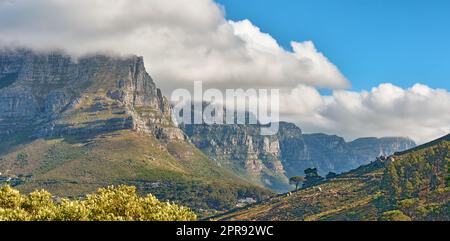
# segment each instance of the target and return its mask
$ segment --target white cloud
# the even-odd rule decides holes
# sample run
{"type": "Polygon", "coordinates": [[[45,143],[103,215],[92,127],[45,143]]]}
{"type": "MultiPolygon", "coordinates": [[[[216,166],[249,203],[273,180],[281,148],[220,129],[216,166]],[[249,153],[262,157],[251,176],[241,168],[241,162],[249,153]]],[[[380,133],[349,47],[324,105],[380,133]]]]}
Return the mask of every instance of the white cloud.
{"type": "Polygon", "coordinates": [[[123,54],[136,54],[144,56],[148,69],[168,95],[171,89],[182,86],[191,87],[194,80],[199,80],[216,87],[251,87],[272,86],[292,88],[301,83],[319,87],[343,88],[348,86],[348,82],[335,66],[316,50],[311,42],[293,43],[294,52],[284,50],[269,34],[263,33],[248,20],[238,22],[226,21],[221,7],[211,0],[172,0],[168,1],[148,0],[0,0],[0,36],[3,43],[14,43],[41,49],[61,48],[75,54],[100,51],[113,51],[123,54]]]}
{"type": "Polygon", "coordinates": [[[223,9],[211,0],[75,0],[0,0],[0,42],[4,45],[23,45],[44,50],[59,48],[76,55],[92,52],[111,51],[123,54],[133,53],[144,56],[149,71],[168,96],[173,88],[192,87],[193,80],[200,80],[216,88],[243,87],[274,87],[283,89],[281,104],[284,117],[297,123],[305,130],[341,134],[349,139],[362,136],[411,136],[420,143],[450,132],[450,93],[444,90],[433,89],[419,84],[405,90],[390,84],[383,84],[369,91],[354,92],[337,89],[348,87],[349,83],[336,67],[309,41],[291,43],[293,52],[283,49],[274,38],[247,20],[235,22],[225,20],[223,9]],[[316,87],[336,89],[331,96],[321,96],[316,87]]]}
{"type": "Polygon", "coordinates": [[[432,140],[443,135],[450,133],[450,92],[442,89],[434,89],[421,84],[417,84],[410,88],[404,89],[391,84],[382,84],[369,91],[355,92],[343,90],[334,91],[331,96],[321,96],[314,88],[301,85],[291,91],[281,102],[281,110],[286,118],[297,123],[306,130],[338,134],[350,139],[365,136],[408,136],[420,143],[432,140]]]}

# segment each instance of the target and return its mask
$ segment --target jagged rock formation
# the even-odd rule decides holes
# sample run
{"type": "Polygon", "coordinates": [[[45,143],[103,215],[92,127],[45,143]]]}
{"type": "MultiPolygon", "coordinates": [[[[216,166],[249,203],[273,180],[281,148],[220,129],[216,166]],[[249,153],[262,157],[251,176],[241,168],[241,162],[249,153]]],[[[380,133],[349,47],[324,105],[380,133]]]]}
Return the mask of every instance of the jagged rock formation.
{"type": "Polygon", "coordinates": [[[267,186],[276,189],[281,189],[286,187],[288,181],[285,175],[285,171],[281,162],[281,154],[280,143],[277,136],[260,136],[260,127],[256,125],[184,125],[183,129],[193,143],[206,154],[221,165],[226,167],[244,176],[248,176],[254,180],[259,180],[267,186]]]}
{"type": "Polygon", "coordinates": [[[347,143],[342,137],[322,134],[303,134],[300,128],[291,123],[281,122],[278,134],[273,136],[261,136],[259,125],[184,125],[182,128],[196,146],[219,163],[227,166],[258,179],[267,186],[276,189],[287,188],[287,178],[296,175],[303,175],[304,169],[316,167],[322,175],[332,172],[340,173],[368,163],[381,155],[389,155],[395,152],[415,147],[415,143],[407,138],[363,138],[347,143]]]}
{"type": "Polygon", "coordinates": [[[0,173],[14,182],[21,191],[28,192],[38,189],[46,189],[59,196],[81,196],[102,187],[122,184],[135,185],[140,193],[152,193],[161,199],[175,201],[191,207],[200,213],[233,208],[242,199],[250,198],[260,200],[271,192],[219,166],[189,142],[184,132],[173,124],[170,105],[145,69],[142,57],[133,56],[119,57],[95,55],[74,59],[60,52],[42,53],[22,49],[18,50],[0,50],[0,173]]]}
{"type": "MultiPolygon", "coordinates": [[[[123,130],[136,132],[158,140],[156,148],[169,152],[170,158],[182,159],[197,158],[195,148],[183,146],[164,146],[164,143],[181,142],[187,145],[185,133],[172,123],[169,104],[145,69],[143,59],[137,56],[115,57],[100,55],[87,56],[76,60],[60,52],[46,53],[38,53],[28,50],[2,50],[0,56],[0,158],[5,154],[9,155],[4,162],[9,169],[17,157],[9,153],[16,143],[22,144],[33,140],[83,136],[82,147],[91,151],[97,148],[91,148],[87,143],[99,136],[109,141],[104,135],[123,130]]],[[[302,174],[304,169],[316,166],[321,174],[325,174],[329,171],[340,172],[356,167],[373,159],[380,154],[389,154],[409,148],[414,144],[409,140],[401,139],[362,139],[347,144],[341,137],[318,134],[306,135],[294,124],[280,122],[280,132],[274,136],[261,136],[259,125],[184,125],[184,130],[189,136],[191,142],[219,164],[246,179],[259,182],[270,188],[281,190],[288,188],[288,177],[302,174]]],[[[25,167],[16,169],[16,173],[27,174],[31,171],[25,167]]],[[[48,161],[48,153],[43,156],[36,157],[36,161],[48,161]]],[[[186,161],[182,164],[191,168],[199,163],[186,161]]],[[[151,156],[150,160],[157,160],[161,158],[151,156]]],[[[210,175],[210,171],[205,171],[205,175],[210,175]]]]}
{"type": "Polygon", "coordinates": [[[183,133],[173,125],[170,115],[170,106],[145,69],[142,57],[133,56],[125,57],[114,57],[98,55],[89,57],[83,57],[76,61],[69,56],[56,52],[48,54],[41,54],[26,50],[0,51],[0,139],[25,128],[32,128],[31,134],[37,137],[63,136],[69,134],[92,133],[132,128],[137,131],[152,134],[161,139],[185,140],[183,133]]]}
{"type": "MultiPolygon", "coordinates": [[[[302,155],[307,157],[299,161],[295,161],[295,156],[288,156],[286,164],[290,166],[289,170],[297,172],[309,165],[318,168],[320,173],[324,175],[330,171],[340,173],[360,166],[366,164],[380,156],[387,156],[399,151],[406,150],[415,147],[415,143],[411,139],[399,137],[369,138],[361,138],[347,143],[343,138],[335,135],[315,134],[304,134],[303,138],[305,142],[306,150],[302,155]]],[[[296,174],[291,172],[291,175],[296,174]]]]}

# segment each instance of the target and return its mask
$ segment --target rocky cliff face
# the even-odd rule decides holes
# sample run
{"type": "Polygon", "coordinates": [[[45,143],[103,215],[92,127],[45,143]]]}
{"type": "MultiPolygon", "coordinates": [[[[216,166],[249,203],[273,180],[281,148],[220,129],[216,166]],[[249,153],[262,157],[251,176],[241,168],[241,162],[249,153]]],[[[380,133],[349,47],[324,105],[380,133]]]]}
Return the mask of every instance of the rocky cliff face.
{"type": "Polygon", "coordinates": [[[288,177],[296,175],[303,175],[304,170],[311,167],[316,167],[323,176],[331,171],[338,173],[350,170],[374,160],[381,155],[390,155],[397,151],[405,150],[414,147],[415,143],[407,138],[364,138],[347,143],[342,137],[322,134],[303,134],[300,128],[291,123],[281,122],[278,134],[273,136],[261,136],[259,126],[255,125],[186,125],[182,128],[195,145],[218,162],[258,179],[267,186],[277,189],[284,189],[287,184],[288,177]]]}
{"type": "Polygon", "coordinates": [[[248,176],[254,180],[259,180],[267,186],[277,189],[288,183],[283,166],[280,159],[281,155],[280,143],[277,136],[261,136],[259,126],[255,125],[184,125],[183,129],[193,143],[206,154],[221,165],[226,167],[244,176],[248,176]]]}
{"type": "MultiPolygon", "coordinates": [[[[371,138],[362,138],[349,142],[347,142],[341,137],[333,135],[317,134],[304,134],[305,145],[308,147],[308,157],[304,161],[308,162],[318,168],[320,173],[325,174],[330,171],[338,173],[347,171],[375,160],[376,157],[390,155],[398,151],[406,150],[412,148],[416,145],[411,139],[399,137],[371,138]]],[[[291,170],[297,170],[306,166],[298,164],[298,160],[291,170]]]]}
{"type": "Polygon", "coordinates": [[[81,133],[91,134],[97,132],[131,128],[141,132],[150,133],[162,139],[177,139],[184,140],[184,134],[173,125],[170,116],[170,106],[146,71],[144,65],[142,57],[133,56],[125,57],[112,57],[99,55],[81,58],[77,60],[58,52],[41,54],[26,50],[2,50],[0,54],[0,139],[26,128],[30,129],[30,134],[38,137],[61,136],[68,134],[81,133]]]}
{"type": "Polygon", "coordinates": [[[0,172],[12,179],[11,183],[25,193],[38,189],[46,189],[61,197],[78,197],[94,191],[101,187],[124,184],[136,186],[138,191],[143,194],[151,193],[164,200],[174,201],[195,209],[198,214],[209,215],[211,211],[231,209],[242,199],[260,200],[271,192],[219,166],[190,143],[183,132],[172,123],[169,104],[144,68],[143,58],[137,56],[115,57],[100,55],[87,56],[76,60],[59,52],[39,53],[27,50],[0,50],[0,172]]]}
{"type": "MultiPolygon", "coordinates": [[[[35,139],[46,138],[78,136],[90,137],[121,130],[131,130],[151,136],[164,142],[183,141],[187,138],[183,132],[172,123],[169,104],[146,71],[142,58],[137,56],[117,57],[98,55],[85,57],[75,60],[68,56],[59,52],[47,53],[38,53],[27,50],[2,50],[0,54],[0,141],[11,140],[18,143],[35,139]]],[[[191,142],[220,165],[229,169],[245,178],[260,182],[270,188],[282,190],[288,188],[288,177],[303,174],[304,168],[317,167],[321,173],[325,174],[329,171],[340,172],[354,168],[371,160],[377,156],[407,149],[415,144],[411,140],[399,138],[366,138],[347,143],[341,137],[319,134],[305,135],[296,125],[288,123],[280,123],[280,132],[273,136],[261,136],[259,125],[188,125],[183,127],[191,142]]],[[[171,147],[175,152],[181,148],[171,147]]],[[[192,151],[185,151],[186,156],[192,151]]]]}

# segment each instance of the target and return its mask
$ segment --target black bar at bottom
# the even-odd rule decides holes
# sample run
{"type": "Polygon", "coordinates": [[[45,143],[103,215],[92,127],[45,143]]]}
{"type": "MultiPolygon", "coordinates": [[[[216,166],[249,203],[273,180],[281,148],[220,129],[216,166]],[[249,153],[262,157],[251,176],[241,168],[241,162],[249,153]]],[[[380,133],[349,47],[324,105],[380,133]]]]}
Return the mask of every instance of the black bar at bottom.
{"type": "Polygon", "coordinates": [[[317,222],[211,222],[202,221],[198,222],[0,222],[0,229],[3,234],[14,233],[16,238],[27,236],[34,239],[37,234],[43,234],[49,238],[49,234],[56,233],[62,234],[66,237],[78,240],[92,240],[96,238],[101,241],[110,238],[117,240],[166,240],[257,240],[261,241],[268,240],[296,240],[318,238],[327,240],[346,239],[364,240],[367,238],[384,240],[398,237],[403,240],[408,237],[417,237],[421,235],[427,235],[429,241],[434,234],[439,235],[443,234],[449,226],[447,222],[317,222]]]}

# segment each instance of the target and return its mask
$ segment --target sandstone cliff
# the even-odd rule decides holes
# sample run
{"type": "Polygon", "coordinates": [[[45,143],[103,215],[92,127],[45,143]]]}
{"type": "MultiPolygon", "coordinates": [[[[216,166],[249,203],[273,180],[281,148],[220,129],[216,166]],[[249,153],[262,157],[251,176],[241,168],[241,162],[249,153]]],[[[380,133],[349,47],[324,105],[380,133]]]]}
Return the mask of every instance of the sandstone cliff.
{"type": "Polygon", "coordinates": [[[83,133],[90,134],[98,132],[132,128],[138,131],[152,134],[161,139],[184,140],[184,135],[171,121],[169,104],[146,71],[144,65],[142,57],[133,56],[123,57],[114,57],[99,55],[85,57],[75,60],[68,56],[58,52],[41,54],[26,50],[0,51],[0,139],[25,128],[30,128],[30,135],[37,137],[63,136],[69,134],[83,133]]]}
{"type": "Polygon", "coordinates": [[[288,187],[287,182],[289,176],[304,175],[303,171],[308,168],[316,167],[322,175],[332,172],[340,173],[368,163],[381,155],[387,155],[414,147],[415,143],[407,138],[363,138],[347,143],[342,137],[322,134],[303,134],[300,128],[291,123],[281,122],[278,134],[273,136],[260,136],[260,126],[256,125],[184,125],[182,128],[196,146],[219,163],[250,176],[271,188],[283,190],[288,187]]]}
{"type": "Polygon", "coordinates": [[[106,186],[123,184],[134,185],[143,194],[151,193],[164,200],[174,201],[195,209],[201,216],[212,211],[232,208],[242,199],[250,198],[260,200],[271,192],[218,165],[189,142],[183,132],[172,122],[170,105],[145,69],[142,57],[133,56],[117,57],[99,54],[75,59],[60,52],[41,53],[23,49],[19,50],[0,50],[0,176],[15,181],[11,183],[25,193],[37,189],[46,189],[59,196],[80,196],[106,186]]]}

